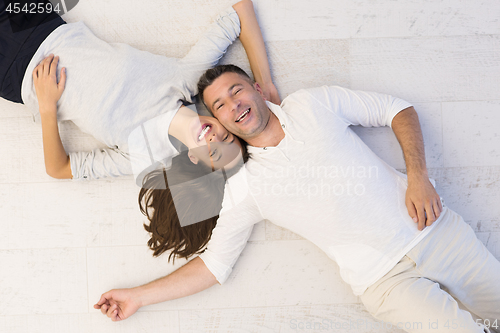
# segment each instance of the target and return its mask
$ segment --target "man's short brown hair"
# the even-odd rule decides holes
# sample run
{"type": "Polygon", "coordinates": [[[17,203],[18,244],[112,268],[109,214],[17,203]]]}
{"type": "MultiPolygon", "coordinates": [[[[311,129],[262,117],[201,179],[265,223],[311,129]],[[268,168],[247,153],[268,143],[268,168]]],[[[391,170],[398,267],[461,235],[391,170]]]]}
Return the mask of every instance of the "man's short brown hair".
{"type": "Polygon", "coordinates": [[[213,113],[210,109],[205,103],[203,94],[206,88],[210,86],[215,80],[225,73],[234,73],[238,74],[247,80],[253,85],[254,81],[250,77],[244,70],[237,66],[229,64],[230,65],[219,65],[211,69],[208,69],[200,78],[198,82],[198,89],[199,97],[205,105],[210,113],[213,113]]]}

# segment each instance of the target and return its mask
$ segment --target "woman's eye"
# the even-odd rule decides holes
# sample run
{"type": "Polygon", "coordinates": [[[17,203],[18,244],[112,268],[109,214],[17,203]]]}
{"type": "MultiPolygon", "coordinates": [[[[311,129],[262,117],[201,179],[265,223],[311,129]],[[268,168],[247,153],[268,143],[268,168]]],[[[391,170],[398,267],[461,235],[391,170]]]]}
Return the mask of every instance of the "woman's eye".
{"type": "Polygon", "coordinates": [[[224,105],[222,104],[221,104],[217,106],[216,109],[218,110],[224,105]]]}
{"type": "Polygon", "coordinates": [[[212,157],[214,156],[217,150],[218,149],[214,149],[210,154],[209,156],[212,157]]]}
{"type": "Polygon", "coordinates": [[[223,141],[226,141],[228,139],[229,135],[228,133],[223,139],[223,141]]]}

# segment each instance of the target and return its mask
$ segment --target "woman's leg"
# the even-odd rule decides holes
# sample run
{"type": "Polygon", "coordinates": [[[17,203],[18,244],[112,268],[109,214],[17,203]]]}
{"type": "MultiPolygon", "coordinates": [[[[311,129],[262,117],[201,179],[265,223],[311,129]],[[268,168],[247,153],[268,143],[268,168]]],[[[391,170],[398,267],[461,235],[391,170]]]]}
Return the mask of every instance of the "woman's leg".
{"type": "Polygon", "coordinates": [[[4,98],[13,102],[22,103],[21,92],[21,85],[26,69],[34,54],[40,45],[53,30],[65,23],[55,12],[30,14],[22,11],[17,14],[7,12],[8,3],[21,3],[20,9],[24,3],[28,3],[48,2],[39,0],[25,1],[16,1],[0,0],[0,97],[4,98]]]}

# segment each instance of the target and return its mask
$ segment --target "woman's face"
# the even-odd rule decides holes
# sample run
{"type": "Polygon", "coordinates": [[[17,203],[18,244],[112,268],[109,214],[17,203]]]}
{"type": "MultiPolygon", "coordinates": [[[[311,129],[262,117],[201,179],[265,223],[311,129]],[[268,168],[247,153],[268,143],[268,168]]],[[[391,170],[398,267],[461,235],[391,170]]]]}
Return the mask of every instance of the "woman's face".
{"type": "Polygon", "coordinates": [[[242,147],[239,139],[223,127],[216,118],[204,116],[199,116],[197,122],[196,118],[191,125],[190,130],[192,134],[192,142],[189,148],[189,155],[192,162],[196,164],[200,162],[204,163],[209,166],[214,170],[222,168],[230,169],[242,160],[242,147]]]}

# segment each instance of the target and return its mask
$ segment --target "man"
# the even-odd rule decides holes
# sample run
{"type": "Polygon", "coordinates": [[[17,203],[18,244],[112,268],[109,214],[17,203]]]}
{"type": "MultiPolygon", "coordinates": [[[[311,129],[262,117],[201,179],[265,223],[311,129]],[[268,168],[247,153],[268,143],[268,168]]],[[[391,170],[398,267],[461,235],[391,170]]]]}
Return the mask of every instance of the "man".
{"type": "Polygon", "coordinates": [[[418,322],[423,324],[408,332],[436,331],[436,327],[428,327],[429,320],[456,325],[454,332],[483,332],[487,329],[477,325],[469,312],[459,309],[452,294],[479,317],[493,321],[500,318],[497,305],[500,301],[500,288],[495,280],[500,273],[500,264],[484,247],[460,216],[443,205],[427,175],[422,138],[416,112],[407,102],[387,95],[352,91],[338,87],[323,87],[299,91],[286,98],[280,106],[265,102],[259,85],[252,82],[245,73],[235,66],[219,66],[206,72],[198,84],[200,95],[207,107],[228,130],[246,140],[251,158],[243,170],[229,180],[226,189],[235,197],[245,197],[235,207],[224,201],[219,220],[205,252],[172,274],[144,286],[128,290],[114,290],[104,294],[95,306],[114,320],[125,319],[141,306],[189,295],[226,280],[235,262],[245,245],[254,223],[267,219],[310,240],[339,264],[341,275],[376,318],[391,323],[418,322]],[[375,155],[349,127],[351,125],[376,126],[391,126],[402,147],[407,167],[407,176],[398,172],[375,155]]]}

